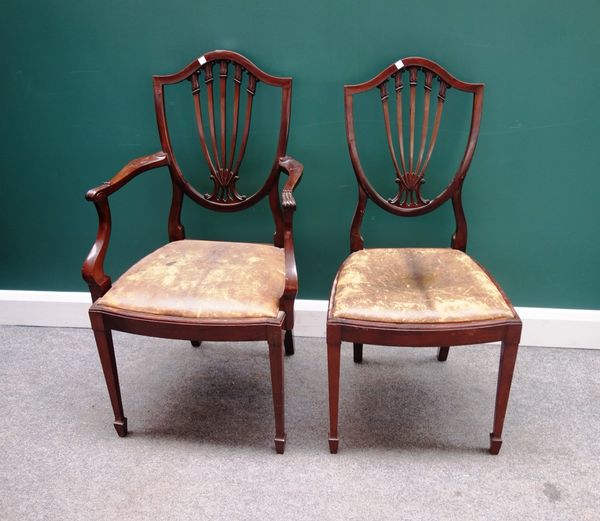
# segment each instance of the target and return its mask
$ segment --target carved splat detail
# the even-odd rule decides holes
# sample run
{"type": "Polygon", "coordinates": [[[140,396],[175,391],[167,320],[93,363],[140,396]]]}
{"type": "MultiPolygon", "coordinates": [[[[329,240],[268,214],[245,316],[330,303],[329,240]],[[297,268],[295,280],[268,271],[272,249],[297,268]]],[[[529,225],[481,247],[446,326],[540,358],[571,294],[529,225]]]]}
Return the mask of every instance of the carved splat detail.
{"type": "Polygon", "coordinates": [[[416,103],[420,67],[413,66],[406,69],[399,70],[391,75],[394,80],[394,87],[396,94],[396,119],[400,160],[398,161],[393,143],[390,119],[389,97],[387,84],[391,77],[386,78],[378,87],[382,104],[388,147],[396,175],[396,182],[398,186],[398,194],[392,198],[388,198],[388,202],[402,208],[414,208],[426,205],[430,202],[421,195],[421,187],[425,181],[425,173],[437,139],[447,89],[451,87],[438,76],[439,84],[436,112],[431,136],[427,144],[430,112],[432,86],[434,74],[431,70],[423,68],[423,86],[424,92],[421,130],[418,157],[415,158],[415,133],[417,108],[416,103]],[[408,70],[409,102],[408,159],[405,154],[402,94],[404,85],[402,76],[404,72],[408,70]]]}
{"type": "Polygon", "coordinates": [[[236,182],[240,179],[238,174],[246,149],[250,128],[253,98],[256,92],[257,78],[237,63],[233,63],[233,75],[229,76],[229,60],[208,61],[195,73],[189,78],[191,82],[196,116],[196,120],[202,152],[209,168],[210,178],[213,182],[213,189],[211,193],[205,193],[204,198],[209,201],[226,204],[245,200],[247,196],[237,193],[236,182]],[[230,79],[233,84],[233,104],[231,120],[231,136],[229,140],[229,151],[227,147],[227,86],[230,79]],[[244,122],[239,149],[238,143],[240,112],[241,88],[244,81],[244,75],[247,75],[246,86],[247,99],[244,114],[244,122]],[[219,135],[217,135],[213,66],[218,63],[219,85],[219,135]],[[204,93],[210,138],[208,141],[203,118],[201,97],[204,93]],[[205,93],[201,92],[199,85],[201,76],[204,75],[205,93]]]}

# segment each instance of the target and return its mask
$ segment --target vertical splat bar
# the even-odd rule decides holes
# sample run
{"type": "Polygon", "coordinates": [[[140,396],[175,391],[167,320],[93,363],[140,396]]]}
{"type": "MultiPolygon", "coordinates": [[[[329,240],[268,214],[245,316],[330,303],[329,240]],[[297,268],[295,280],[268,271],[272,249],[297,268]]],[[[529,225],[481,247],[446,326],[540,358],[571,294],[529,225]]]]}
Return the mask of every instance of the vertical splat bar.
{"type": "Polygon", "coordinates": [[[400,156],[402,171],[404,174],[406,171],[404,148],[403,127],[402,96],[403,83],[402,80],[402,69],[394,75],[395,79],[396,104],[397,116],[397,126],[399,145],[400,156]]]}
{"type": "Polygon", "coordinates": [[[212,175],[215,175],[216,171],[208,150],[204,130],[200,99],[200,92],[198,76],[196,73],[191,76],[192,93],[194,102],[196,120],[200,141],[202,152],[209,167],[212,175]]]}
{"type": "Polygon", "coordinates": [[[233,164],[234,157],[237,140],[237,134],[239,122],[240,86],[241,88],[242,74],[242,70],[241,65],[235,64],[234,75],[233,82],[234,80],[234,98],[233,105],[232,128],[232,132],[228,165],[227,169],[231,172],[233,164]]]}
{"type": "Polygon", "coordinates": [[[416,172],[419,172],[420,166],[422,162],[427,136],[429,118],[430,106],[431,85],[432,85],[433,74],[430,70],[425,71],[424,96],[424,106],[420,149],[419,156],[416,168],[416,172]]]}
{"type": "Polygon", "coordinates": [[[220,81],[220,122],[221,144],[221,163],[224,169],[225,168],[226,162],[226,100],[227,102],[226,94],[228,70],[228,64],[226,60],[222,60],[220,63],[220,69],[219,73],[220,81]]]}
{"type": "Polygon", "coordinates": [[[251,118],[253,97],[254,97],[256,90],[256,79],[252,74],[248,73],[247,99],[245,117],[244,129],[240,149],[235,167],[232,171],[237,176],[245,151],[249,134],[251,118]]]}
{"type": "Polygon", "coordinates": [[[398,165],[393,145],[392,137],[391,133],[389,112],[388,103],[388,99],[389,97],[387,89],[387,80],[379,86],[381,100],[382,104],[385,126],[387,138],[388,146],[390,153],[398,179],[402,178],[402,175],[398,165]]]}
{"type": "Polygon", "coordinates": [[[424,173],[427,167],[433,151],[436,141],[438,135],[446,92],[448,85],[440,78],[440,82],[438,94],[438,100],[436,109],[436,113],[432,133],[431,139],[426,157],[424,162],[421,168],[421,173],[424,173]]]}
{"type": "Polygon", "coordinates": [[[219,158],[219,152],[218,154],[215,126],[214,102],[213,87],[213,78],[212,63],[208,63],[205,67],[205,83],[207,86],[207,101],[209,125],[211,138],[211,142],[215,160],[217,164],[217,172],[220,176],[219,172],[222,168],[219,158]]]}
{"type": "Polygon", "coordinates": [[[410,145],[409,166],[409,171],[413,173],[414,141],[415,122],[416,102],[416,90],[418,70],[415,66],[410,69],[410,136],[409,141],[410,145]]]}

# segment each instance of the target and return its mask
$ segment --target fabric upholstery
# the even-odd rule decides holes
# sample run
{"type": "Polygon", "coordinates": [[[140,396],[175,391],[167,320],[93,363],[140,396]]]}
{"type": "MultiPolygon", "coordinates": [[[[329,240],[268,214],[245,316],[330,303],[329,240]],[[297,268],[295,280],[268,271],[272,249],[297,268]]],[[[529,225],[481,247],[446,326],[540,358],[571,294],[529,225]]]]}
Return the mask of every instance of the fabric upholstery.
{"type": "Polygon", "coordinates": [[[381,322],[404,323],[441,323],[510,318],[514,316],[502,295],[486,273],[466,253],[451,249],[365,249],[351,254],[341,266],[332,297],[332,317],[381,322]]]}
{"type": "Polygon", "coordinates": [[[138,262],[119,278],[112,287],[98,302],[101,306],[161,315],[196,318],[239,318],[276,317],[279,311],[279,300],[283,293],[285,284],[284,249],[262,244],[182,240],[170,243],[153,252],[138,262]]]}

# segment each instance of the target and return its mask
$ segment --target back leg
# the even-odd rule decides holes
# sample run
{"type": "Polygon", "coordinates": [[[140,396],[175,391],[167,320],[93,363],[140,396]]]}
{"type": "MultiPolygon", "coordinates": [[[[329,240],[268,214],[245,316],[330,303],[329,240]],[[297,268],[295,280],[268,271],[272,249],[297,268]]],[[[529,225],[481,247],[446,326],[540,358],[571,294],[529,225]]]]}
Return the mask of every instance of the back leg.
{"type": "Polygon", "coordinates": [[[438,361],[442,362],[447,360],[448,355],[449,351],[449,347],[447,346],[442,346],[444,347],[439,347],[438,351],[438,355],[437,357],[438,361]]]}
{"type": "Polygon", "coordinates": [[[363,344],[361,343],[355,343],[353,344],[354,356],[354,362],[357,363],[361,363],[363,359],[363,344]]]}
{"type": "Polygon", "coordinates": [[[294,346],[293,332],[294,322],[294,304],[295,300],[292,296],[292,298],[287,298],[282,300],[283,308],[286,314],[284,324],[285,333],[284,340],[284,344],[285,352],[286,356],[290,356],[294,354],[295,351],[294,346]]]}
{"type": "Polygon", "coordinates": [[[115,418],[114,423],[115,430],[120,437],[127,436],[127,419],[124,415],[122,404],[118,375],[111,330],[105,329],[99,329],[94,326],[94,334],[101,363],[115,418]]]}
{"type": "Polygon", "coordinates": [[[285,353],[288,357],[289,356],[293,355],[295,352],[294,345],[293,334],[292,330],[286,330],[285,333],[284,343],[285,349],[285,353]]]}
{"type": "Polygon", "coordinates": [[[200,347],[200,346],[202,342],[198,340],[191,340],[191,345],[196,348],[200,347]]]}

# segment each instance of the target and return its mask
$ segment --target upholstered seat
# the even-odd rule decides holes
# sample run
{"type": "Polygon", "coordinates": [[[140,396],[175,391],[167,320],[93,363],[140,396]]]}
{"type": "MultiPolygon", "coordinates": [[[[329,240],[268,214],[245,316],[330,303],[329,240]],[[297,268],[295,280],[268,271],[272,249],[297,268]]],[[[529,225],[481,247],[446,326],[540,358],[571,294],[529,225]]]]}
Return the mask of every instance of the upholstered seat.
{"type": "Polygon", "coordinates": [[[366,249],[358,251],[349,256],[340,269],[332,300],[332,317],[380,322],[405,323],[441,323],[513,318],[513,312],[496,286],[478,264],[462,251],[451,249],[417,248],[366,249]]]}
{"type": "Polygon", "coordinates": [[[190,240],[181,240],[172,242],[158,249],[141,260],[120,277],[106,294],[98,300],[98,305],[124,310],[179,317],[198,318],[263,318],[276,317],[279,312],[279,302],[284,290],[285,282],[284,249],[264,244],[242,243],[190,240]]]}

